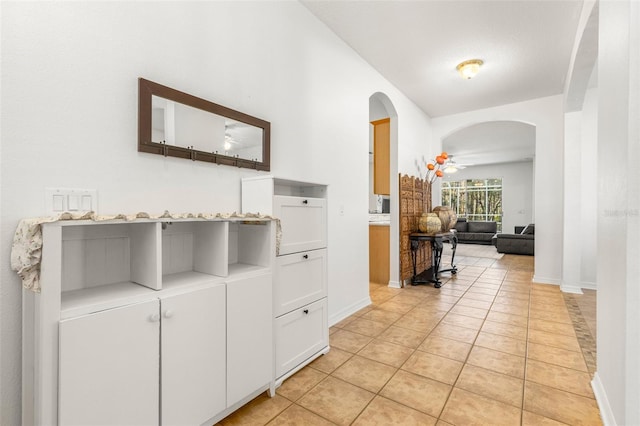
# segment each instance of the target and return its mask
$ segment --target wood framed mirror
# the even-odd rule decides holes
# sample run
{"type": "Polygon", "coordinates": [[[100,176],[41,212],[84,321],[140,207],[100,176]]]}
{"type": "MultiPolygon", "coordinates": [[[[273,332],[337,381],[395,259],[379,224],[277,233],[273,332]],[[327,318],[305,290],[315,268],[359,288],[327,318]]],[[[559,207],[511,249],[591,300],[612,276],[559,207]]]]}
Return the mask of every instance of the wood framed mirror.
{"type": "Polygon", "coordinates": [[[270,123],[266,121],[139,77],[138,134],[138,151],[174,157],[266,171],[270,171],[270,123]]]}

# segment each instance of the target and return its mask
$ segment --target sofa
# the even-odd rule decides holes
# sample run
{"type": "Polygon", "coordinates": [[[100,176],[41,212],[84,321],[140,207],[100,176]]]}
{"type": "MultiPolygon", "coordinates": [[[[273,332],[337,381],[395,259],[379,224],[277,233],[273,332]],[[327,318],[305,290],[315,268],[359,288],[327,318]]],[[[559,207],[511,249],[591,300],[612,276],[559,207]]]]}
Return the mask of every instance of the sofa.
{"type": "Polygon", "coordinates": [[[484,244],[490,245],[492,243],[492,239],[497,231],[497,223],[490,221],[469,221],[465,218],[458,218],[455,226],[459,243],[484,244]]]}
{"type": "Polygon", "coordinates": [[[493,243],[499,253],[511,254],[534,255],[535,237],[534,238],[535,228],[534,224],[530,224],[525,227],[516,226],[514,230],[514,234],[496,234],[493,240],[493,243]]]}

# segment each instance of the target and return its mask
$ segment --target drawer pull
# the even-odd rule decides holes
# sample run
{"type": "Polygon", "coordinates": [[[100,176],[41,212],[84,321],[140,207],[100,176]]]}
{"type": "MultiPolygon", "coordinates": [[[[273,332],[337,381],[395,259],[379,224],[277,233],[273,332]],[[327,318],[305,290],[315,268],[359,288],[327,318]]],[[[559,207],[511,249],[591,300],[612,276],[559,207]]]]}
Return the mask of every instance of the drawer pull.
{"type": "Polygon", "coordinates": [[[307,201],[306,199],[301,202],[304,204],[308,204],[308,199],[307,201]]]}
{"type": "Polygon", "coordinates": [[[309,310],[307,309],[305,309],[303,310],[304,314],[308,314],[309,312],[309,310]]]}
{"type": "Polygon", "coordinates": [[[303,255],[304,260],[305,259],[308,259],[309,258],[308,254],[307,254],[303,255]]]}
{"type": "Polygon", "coordinates": [[[156,313],[157,314],[151,314],[148,318],[149,322],[158,322],[160,319],[160,315],[156,313]]]}

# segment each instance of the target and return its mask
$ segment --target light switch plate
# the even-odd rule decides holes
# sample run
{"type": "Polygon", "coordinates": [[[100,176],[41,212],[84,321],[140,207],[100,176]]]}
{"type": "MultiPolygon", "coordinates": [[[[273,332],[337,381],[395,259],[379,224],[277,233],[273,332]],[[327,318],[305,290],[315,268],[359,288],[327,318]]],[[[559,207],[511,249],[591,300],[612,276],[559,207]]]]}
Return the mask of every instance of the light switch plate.
{"type": "Polygon", "coordinates": [[[45,188],[45,206],[47,215],[58,215],[65,212],[81,214],[92,211],[97,213],[97,190],[93,189],[59,188],[45,188]]]}

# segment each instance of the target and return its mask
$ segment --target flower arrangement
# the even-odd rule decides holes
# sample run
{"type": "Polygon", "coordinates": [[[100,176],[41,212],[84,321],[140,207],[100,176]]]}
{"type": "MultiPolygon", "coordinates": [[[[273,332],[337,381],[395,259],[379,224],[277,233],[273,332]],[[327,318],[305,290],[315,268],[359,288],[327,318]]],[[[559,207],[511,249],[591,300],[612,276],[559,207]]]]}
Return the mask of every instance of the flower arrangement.
{"type": "Polygon", "coordinates": [[[440,155],[436,156],[435,160],[431,160],[428,164],[425,160],[425,165],[427,169],[427,174],[426,172],[425,180],[429,182],[429,183],[433,183],[437,178],[441,178],[443,176],[443,172],[441,168],[448,158],[448,154],[446,152],[442,152],[440,155]]]}

